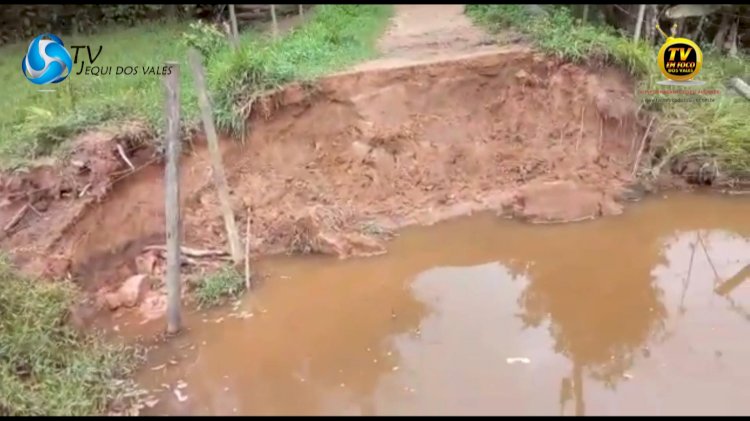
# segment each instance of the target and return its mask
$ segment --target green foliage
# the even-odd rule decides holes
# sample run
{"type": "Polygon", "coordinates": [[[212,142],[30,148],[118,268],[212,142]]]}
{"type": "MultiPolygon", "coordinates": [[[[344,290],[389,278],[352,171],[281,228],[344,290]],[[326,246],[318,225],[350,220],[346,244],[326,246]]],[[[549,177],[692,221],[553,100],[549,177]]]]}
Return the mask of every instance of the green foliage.
{"type": "Polygon", "coordinates": [[[210,59],[215,52],[222,49],[227,40],[226,36],[214,25],[209,24],[199,20],[198,22],[190,23],[189,30],[182,34],[182,44],[185,49],[194,48],[198,50],[206,59],[210,59]]]}
{"type": "Polygon", "coordinates": [[[612,28],[582,24],[572,16],[569,9],[561,7],[550,9],[547,14],[534,14],[523,5],[469,5],[467,13],[479,23],[494,31],[512,27],[528,35],[540,49],[547,53],[578,63],[594,60],[622,66],[635,75],[643,75],[648,73],[657,55],[644,43],[635,43],[623,38],[612,28]]]}
{"type": "Polygon", "coordinates": [[[121,400],[134,384],[124,380],[130,374],[136,363],[136,355],[132,349],[105,343],[99,336],[85,335],[77,332],[66,323],[70,308],[76,295],[70,284],[63,282],[54,283],[27,279],[18,275],[4,261],[0,263],[0,360],[0,416],[25,415],[96,415],[104,413],[111,402],[121,400]]]}
{"type": "MultiPolygon", "coordinates": [[[[700,89],[718,89],[722,91],[714,102],[690,103],[659,102],[675,95],[650,95],[640,99],[652,101],[643,105],[661,112],[659,132],[669,136],[663,160],[651,171],[656,173],[673,159],[683,158],[694,159],[710,164],[715,171],[722,172],[730,177],[750,178],[750,102],[732,93],[725,85],[732,76],[745,77],[750,74],[750,60],[744,56],[733,58],[722,56],[706,49],[703,68],[698,78],[707,83],[700,89]]],[[[494,31],[512,28],[527,35],[535,45],[545,52],[575,62],[605,61],[628,69],[638,80],[638,89],[656,89],[656,82],[663,79],[656,63],[657,49],[649,47],[646,43],[635,43],[608,27],[583,24],[573,18],[569,9],[562,7],[553,8],[548,15],[532,15],[526,7],[517,5],[469,5],[466,13],[480,24],[494,31]]]]}
{"type": "Polygon", "coordinates": [[[319,5],[313,10],[314,14],[307,24],[297,28],[278,40],[252,33],[246,34],[241,38],[241,48],[235,52],[226,50],[218,54],[208,70],[215,102],[217,126],[234,134],[240,134],[244,128],[244,122],[250,110],[249,104],[261,94],[294,80],[308,80],[333,70],[373,56],[375,52],[375,41],[384,28],[392,9],[383,5],[319,5]]]}
{"type": "MultiPolygon", "coordinates": [[[[704,103],[664,103],[656,105],[661,113],[661,124],[660,131],[669,135],[664,156],[652,171],[658,172],[665,165],[676,159],[696,160],[707,165],[710,171],[714,171],[721,175],[744,180],[750,178],[750,107],[750,102],[725,86],[730,77],[747,77],[750,73],[750,61],[746,57],[732,58],[715,54],[704,54],[704,64],[698,78],[707,83],[699,89],[718,89],[722,93],[714,96],[716,101],[704,103]]],[[[641,83],[644,88],[653,89],[656,80],[660,80],[662,75],[651,75],[647,81],[641,83]]]]}
{"type": "MultiPolygon", "coordinates": [[[[116,29],[90,37],[65,37],[66,45],[86,44],[104,47],[95,65],[115,67],[119,65],[162,66],[168,59],[180,62],[182,115],[184,126],[194,126],[198,120],[197,101],[187,60],[187,47],[194,46],[208,55],[204,60],[214,105],[218,128],[238,134],[242,131],[251,101],[263,92],[293,80],[309,79],[373,55],[375,41],[387,22],[392,7],[381,5],[319,5],[314,8],[306,24],[275,40],[268,36],[252,32],[241,33],[241,47],[237,52],[231,51],[224,35],[207,25],[151,23],[132,28],[116,29]]],[[[55,92],[39,92],[40,87],[27,82],[19,70],[18,64],[28,45],[23,43],[0,48],[0,78],[5,81],[0,98],[0,104],[5,111],[0,117],[0,168],[21,166],[25,161],[56,152],[67,139],[79,132],[105,123],[133,119],[147,122],[157,138],[164,126],[163,107],[164,95],[162,78],[151,75],[114,75],[108,76],[76,75],[78,68],[63,82],[52,87],[55,92]]]]}
{"type": "Polygon", "coordinates": [[[226,299],[239,297],[245,288],[245,284],[243,276],[236,270],[230,266],[226,266],[217,271],[197,281],[194,296],[198,304],[199,308],[203,309],[213,307],[222,304],[226,299]]]}

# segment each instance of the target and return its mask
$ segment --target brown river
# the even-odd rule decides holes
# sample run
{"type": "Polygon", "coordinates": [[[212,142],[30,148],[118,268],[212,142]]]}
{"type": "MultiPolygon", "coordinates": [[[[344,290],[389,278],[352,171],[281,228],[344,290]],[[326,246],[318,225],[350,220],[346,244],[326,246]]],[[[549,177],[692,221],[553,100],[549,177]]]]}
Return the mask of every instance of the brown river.
{"type": "MultiPolygon", "coordinates": [[[[750,198],[695,194],[670,195],[630,205],[622,216],[566,225],[528,225],[485,214],[431,226],[405,230],[389,246],[389,254],[374,258],[346,260],[315,256],[266,259],[257,263],[255,269],[267,276],[262,286],[240,302],[209,312],[193,312],[185,317],[186,333],[152,350],[137,380],[159,400],[147,414],[234,414],[475,415],[745,415],[750,413],[750,281],[750,254],[750,198]]],[[[146,335],[163,327],[163,320],[143,326],[132,323],[121,332],[146,335]]]]}

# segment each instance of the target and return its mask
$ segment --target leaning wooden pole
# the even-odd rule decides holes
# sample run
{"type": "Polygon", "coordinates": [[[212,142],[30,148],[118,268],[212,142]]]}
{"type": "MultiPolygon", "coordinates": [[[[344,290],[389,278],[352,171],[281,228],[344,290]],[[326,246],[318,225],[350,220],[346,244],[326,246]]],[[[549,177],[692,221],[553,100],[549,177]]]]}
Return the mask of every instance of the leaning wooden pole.
{"type": "Polygon", "coordinates": [[[188,53],[190,63],[198,96],[198,101],[205,132],[207,138],[212,165],[214,184],[217,190],[228,239],[230,252],[233,262],[237,265],[242,264],[243,252],[239,234],[230,201],[228,188],[218,142],[218,137],[213,118],[213,113],[205,80],[205,73],[199,51],[191,48],[188,53]]]}
{"type": "Polygon", "coordinates": [[[167,249],[166,254],[167,265],[166,269],[167,299],[167,333],[176,334],[181,328],[181,318],[180,239],[181,226],[179,180],[179,163],[181,151],[180,126],[180,89],[179,65],[175,62],[165,62],[170,70],[165,79],[166,93],[166,130],[165,135],[166,147],[165,190],[166,242],[167,249]]]}

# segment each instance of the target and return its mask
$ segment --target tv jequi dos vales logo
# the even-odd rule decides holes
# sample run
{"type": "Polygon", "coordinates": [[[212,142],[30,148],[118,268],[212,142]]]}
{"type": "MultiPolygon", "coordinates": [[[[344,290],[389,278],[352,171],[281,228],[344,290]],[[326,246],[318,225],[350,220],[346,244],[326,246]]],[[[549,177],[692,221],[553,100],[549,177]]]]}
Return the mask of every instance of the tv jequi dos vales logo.
{"type": "Polygon", "coordinates": [[[103,76],[118,75],[131,76],[139,75],[154,76],[163,76],[171,74],[171,66],[118,65],[114,66],[95,64],[102,54],[104,46],[80,45],[72,45],[68,47],[75,52],[72,56],[59,36],[47,33],[35,37],[30,43],[21,63],[21,71],[28,81],[37,85],[56,84],[65,80],[75,71],[74,66],[80,65],[75,75],[103,76]]]}

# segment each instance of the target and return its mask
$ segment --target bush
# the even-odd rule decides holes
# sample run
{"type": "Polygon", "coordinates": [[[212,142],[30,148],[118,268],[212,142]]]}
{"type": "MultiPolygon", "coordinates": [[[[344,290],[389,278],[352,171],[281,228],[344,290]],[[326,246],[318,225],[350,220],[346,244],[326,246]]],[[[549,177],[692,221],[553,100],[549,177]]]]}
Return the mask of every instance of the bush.
{"type": "Polygon", "coordinates": [[[212,55],[224,47],[227,42],[227,36],[214,25],[209,24],[202,21],[190,23],[189,30],[182,34],[182,45],[186,50],[191,47],[197,49],[208,60],[212,55]]]}

